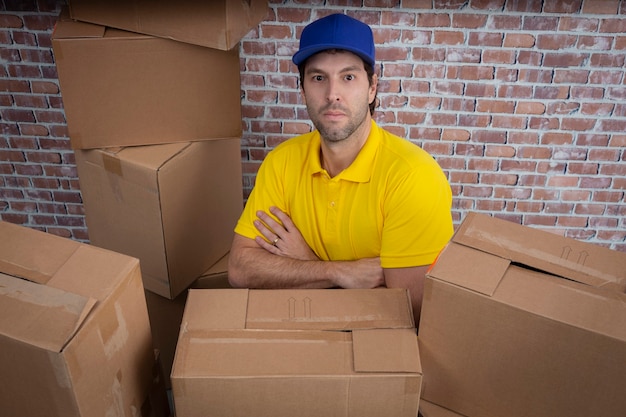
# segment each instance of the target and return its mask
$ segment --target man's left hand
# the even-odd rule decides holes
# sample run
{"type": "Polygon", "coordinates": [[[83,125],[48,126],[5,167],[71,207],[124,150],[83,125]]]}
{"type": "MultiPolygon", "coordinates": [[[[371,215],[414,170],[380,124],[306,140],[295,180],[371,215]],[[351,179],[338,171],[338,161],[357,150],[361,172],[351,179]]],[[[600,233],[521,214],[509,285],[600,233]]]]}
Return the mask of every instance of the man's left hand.
{"type": "Polygon", "coordinates": [[[267,213],[263,211],[257,211],[258,219],[253,223],[262,236],[257,236],[255,240],[257,244],[267,251],[276,255],[287,257],[300,260],[320,260],[317,256],[307,244],[299,230],[288,215],[277,207],[271,206],[270,211],[280,222],[280,223],[267,213]]]}

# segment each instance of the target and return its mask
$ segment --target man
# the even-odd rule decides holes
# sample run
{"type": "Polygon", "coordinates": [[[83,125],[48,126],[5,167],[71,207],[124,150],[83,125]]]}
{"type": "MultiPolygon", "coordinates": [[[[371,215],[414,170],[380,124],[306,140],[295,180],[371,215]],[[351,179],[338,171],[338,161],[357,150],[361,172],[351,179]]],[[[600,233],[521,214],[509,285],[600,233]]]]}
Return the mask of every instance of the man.
{"type": "Polygon", "coordinates": [[[287,140],[269,153],[258,171],[256,183],[237,226],[229,258],[229,280],[234,287],[259,288],[353,288],[400,287],[409,289],[417,325],[421,306],[424,276],[429,266],[453,233],[451,214],[451,190],[444,174],[433,158],[419,147],[380,128],[372,119],[379,79],[374,72],[375,49],[372,31],[366,24],[342,14],[333,14],[311,23],[302,32],[299,51],[292,57],[300,72],[301,94],[316,131],[287,140]]]}

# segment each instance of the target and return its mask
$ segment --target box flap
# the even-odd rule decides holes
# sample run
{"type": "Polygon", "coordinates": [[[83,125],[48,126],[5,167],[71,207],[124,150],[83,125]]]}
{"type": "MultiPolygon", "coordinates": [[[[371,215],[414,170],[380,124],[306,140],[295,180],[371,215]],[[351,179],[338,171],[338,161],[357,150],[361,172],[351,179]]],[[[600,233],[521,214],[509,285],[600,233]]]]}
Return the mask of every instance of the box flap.
{"type": "Polygon", "coordinates": [[[94,299],[84,297],[54,288],[13,277],[0,273],[0,334],[53,352],[60,352],[76,332],[96,303],[94,299]]]}
{"type": "Polygon", "coordinates": [[[170,144],[138,146],[132,147],[116,147],[87,150],[77,150],[77,154],[81,161],[87,161],[103,169],[106,173],[127,181],[156,191],[158,186],[157,175],[159,169],[165,164],[190,146],[190,142],[178,142],[170,144]]]}
{"type": "Polygon", "coordinates": [[[444,279],[449,282],[463,287],[490,296],[494,293],[502,277],[511,263],[508,259],[502,258],[473,248],[450,242],[442,251],[438,259],[443,259],[443,262],[436,261],[427,274],[431,277],[444,279]]]}
{"type": "Polygon", "coordinates": [[[511,306],[563,323],[626,342],[626,294],[585,285],[575,281],[559,279],[539,272],[515,266],[511,266],[504,276],[493,298],[511,306]]]}
{"type": "Polygon", "coordinates": [[[299,290],[250,290],[246,320],[246,329],[290,329],[343,330],[381,328],[411,328],[415,327],[407,290],[382,288],[378,289],[299,290]]]}
{"type": "Polygon", "coordinates": [[[99,25],[73,20],[70,18],[68,9],[64,8],[61,13],[53,31],[52,40],[61,39],[86,38],[103,38],[105,31],[105,27],[99,25]]]}
{"type": "Polygon", "coordinates": [[[246,319],[248,296],[249,289],[221,289],[217,290],[199,289],[190,289],[188,295],[181,331],[186,330],[191,331],[199,329],[244,329],[246,324],[246,319]]]}
{"type": "Polygon", "coordinates": [[[0,272],[43,284],[47,283],[73,253],[78,250],[80,243],[67,239],[63,239],[56,236],[6,222],[0,221],[0,262],[0,272]]]}
{"type": "Polygon", "coordinates": [[[211,1],[180,0],[176,2],[161,0],[73,0],[70,2],[71,16],[79,20],[87,21],[128,30],[134,32],[148,34],[187,43],[225,50],[230,50],[250,31],[254,28],[266,17],[268,10],[267,0],[211,1]]]}
{"type": "Polygon", "coordinates": [[[509,259],[514,262],[593,286],[610,288],[626,293],[626,254],[596,245],[557,235],[552,233],[477,213],[469,213],[453,237],[452,241],[509,259]]]}
{"type": "MultiPolygon", "coordinates": [[[[135,165],[141,166],[153,170],[157,170],[175,156],[191,146],[191,142],[178,142],[176,143],[140,146],[124,147],[120,148],[115,154],[119,159],[126,161],[131,161],[135,165]]],[[[101,151],[106,151],[106,148],[101,151]]]]}
{"type": "Polygon", "coordinates": [[[354,359],[354,367],[356,372],[394,372],[421,373],[421,365],[419,359],[419,355],[416,331],[409,329],[372,329],[370,330],[356,330],[352,331],[354,359]]]}

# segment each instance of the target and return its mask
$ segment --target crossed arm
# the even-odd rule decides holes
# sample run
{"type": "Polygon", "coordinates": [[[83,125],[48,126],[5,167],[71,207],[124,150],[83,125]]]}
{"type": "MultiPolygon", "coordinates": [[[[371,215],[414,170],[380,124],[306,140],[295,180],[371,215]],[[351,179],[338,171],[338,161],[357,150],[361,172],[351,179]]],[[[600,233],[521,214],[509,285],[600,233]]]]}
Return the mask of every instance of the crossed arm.
{"type": "Polygon", "coordinates": [[[269,211],[282,223],[277,222],[265,212],[259,211],[255,223],[260,235],[253,239],[239,235],[235,235],[229,257],[229,280],[232,287],[251,288],[370,288],[385,286],[391,288],[396,287],[409,289],[417,326],[421,305],[424,277],[428,266],[389,269],[380,267],[380,258],[368,258],[351,261],[323,261],[318,258],[308,245],[295,225],[287,214],[272,206],[269,211]]]}

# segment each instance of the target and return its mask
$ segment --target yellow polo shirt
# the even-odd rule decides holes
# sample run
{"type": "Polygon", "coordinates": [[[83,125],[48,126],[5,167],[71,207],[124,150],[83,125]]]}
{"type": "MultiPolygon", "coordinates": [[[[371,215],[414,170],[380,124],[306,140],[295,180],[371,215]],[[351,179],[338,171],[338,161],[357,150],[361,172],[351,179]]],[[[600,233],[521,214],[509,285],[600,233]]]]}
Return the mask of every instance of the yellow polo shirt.
{"type": "Polygon", "coordinates": [[[269,212],[269,206],[276,206],[288,214],[318,257],[323,260],[353,260],[370,257],[380,257],[382,268],[399,268],[431,264],[453,233],[451,214],[451,189],[443,171],[429,154],[411,142],[387,132],[373,121],[369,137],[352,165],[333,178],[320,166],[320,134],[316,131],[290,139],[279,145],[267,155],[258,172],[255,185],[235,229],[236,233],[252,239],[260,234],[253,225],[258,210],[269,212]]]}

